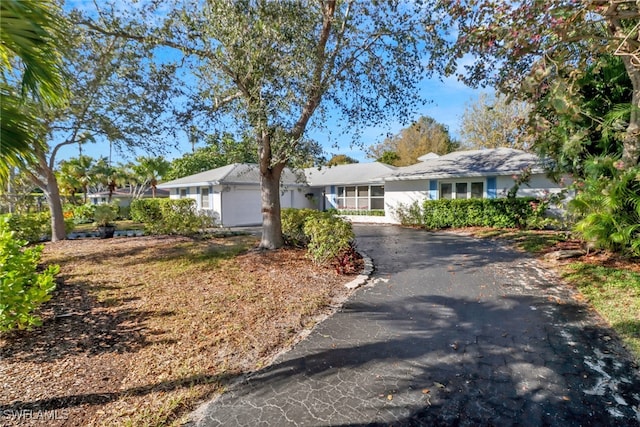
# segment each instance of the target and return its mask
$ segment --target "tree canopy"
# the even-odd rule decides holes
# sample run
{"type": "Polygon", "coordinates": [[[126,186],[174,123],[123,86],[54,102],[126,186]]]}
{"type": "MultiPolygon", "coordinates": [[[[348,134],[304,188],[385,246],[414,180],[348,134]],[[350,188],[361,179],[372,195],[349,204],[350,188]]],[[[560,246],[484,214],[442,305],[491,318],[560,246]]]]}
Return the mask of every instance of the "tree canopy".
{"type": "MultiPolygon", "coordinates": [[[[590,65],[602,55],[615,55],[620,57],[633,88],[627,101],[632,106],[624,137],[622,159],[627,166],[636,165],[640,157],[640,41],[637,23],[640,19],[639,7],[637,1],[605,0],[552,0],[546,1],[528,0],[510,3],[499,0],[426,0],[424,17],[431,43],[442,47],[431,52],[428,66],[447,74],[457,73],[469,85],[494,85],[505,94],[537,104],[543,103],[561,113],[572,111],[578,115],[583,113],[575,96],[579,82],[590,65]],[[465,62],[464,71],[457,67],[465,62]]],[[[555,124],[538,115],[540,132],[555,124]]]]}
{"type": "Polygon", "coordinates": [[[381,162],[398,166],[405,166],[417,163],[419,157],[430,152],[441,155],[454,151],[459,148],[459,143],[451,137],[446,126],[438,122],[431,117],[423,116],[407,128],[402,129],[399,133],[391,137],[387,138],[382,142],[369,148],[369,152],[368,156],[381,162]]]}
{"type": "Polygon", "coordinates": [[[527,127],[530,108],[526,103],[514,101],[510,102],[505,95],[491,96],[485,93],[479,96],[478,100],[466,106],[461,119],[460,132],[463,146],[474,148],[490,148],[505,147],[521,149],[527,149],[531,147],[533,141],[527,127]]]}
{"type": "Polygon", "coordinates": [[[251,132],[256,141],[262,186],[263,229],[261,248],[275,248],[283,245],[280,217],[279,183],[283,167],[307,150],[305,134],[309,126],[323,126],[323,116],[330,108],[340,113],[354,129],[364,124],[378,124],[388,117],[408,117],[419,98],[417,86],[424,74],[419,7],[410,3],[330,0],[320,1],[287,0],[271,1],[180,0],[162,6],[168,12],[160,20],[156,2],[150,2],[139,10],[146,16],[117,16],[109,23],[87,17],[82,23],[103,33],[177,49],[191,66],[187,72],[195,81],[185,87],[185,109],[182,119],[199,123],[200,128],[210,127],[222,117],[229,118],[251,132]]]}

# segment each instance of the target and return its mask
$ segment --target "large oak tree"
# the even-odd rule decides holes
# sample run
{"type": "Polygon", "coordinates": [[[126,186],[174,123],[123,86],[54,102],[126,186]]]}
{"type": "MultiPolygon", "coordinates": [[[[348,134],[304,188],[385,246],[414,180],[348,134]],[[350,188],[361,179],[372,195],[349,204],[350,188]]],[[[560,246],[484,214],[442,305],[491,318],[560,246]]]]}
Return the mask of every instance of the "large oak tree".
{"type": "Polygon", "coordinates": [[[420,14],[412,2],[353,0],[242,0],[181,0],[170,4],[162,3],[162,10],[154,8],[154,1],[140,9],[146,15],[133,18],[139,25],[134,32],[119,27],[128,17],[118,16],[117,25],[107,26],[88,18],[84,23],[103,32],[177,49],[184,54],[185,63],[190,64],[188,87],[195,88],[194,95],[185,97],[190,117],[205,115],[212,122],[223,115],[237,126],[250,130],[257,143],[261,178],[263,227],[261,247],[266,249],[282,247],[279,188],[282,171],[301,152],[306,152],[304,135],[311,126],[322,126],[328,111],[341,115],[352,126],[368,123],[379,124],[388,116],[408,117],[418,97],[416,88],[423,75],[420,14]]]}

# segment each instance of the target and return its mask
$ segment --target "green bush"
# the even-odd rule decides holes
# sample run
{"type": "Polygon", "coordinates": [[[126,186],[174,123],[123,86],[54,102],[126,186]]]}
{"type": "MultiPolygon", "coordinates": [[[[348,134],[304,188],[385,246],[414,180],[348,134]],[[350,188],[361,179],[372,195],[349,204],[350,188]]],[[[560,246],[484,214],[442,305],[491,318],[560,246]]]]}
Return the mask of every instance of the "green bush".
{"type": "Polygon", "coordinates": [[[8,331],[16,328],[23,329],[41,324],[40,318],[33,313],[42,303],[48,301],[51,297],[51,293],[55,288],[54,276],[59,272],[59,266],[55,265],[48,266],[43,272],[37,274],[37,268],[43,246],[36,246],[25,248],[28,241],[16,238],[16,232],[10,230],[9,218],[5,218],[0,221],[0,332],[8,331]]]}
{"type": "Polygon", "coordinates": [[[211,228],[215,226],[215,221],[213,217],[205,212],[198,212],[195,205],[195,200],[191,199],[139,199],[133,201],[131,205],[131,216],[134,221],[142,222],[146,233],[151,234],[168,234],[191,235],[204,232],[207,228],[211,228]]]}
{"type": "Polygon", "coordinates": [[[421,203],[415,202],[409,205],[401,205],[397,208],[395,213],[401,224],[421,227],[429,229],[456,228],[473,226],[514,228],[519,227],[526,227],[530,224],[541,224],[539,218],[543,215],[547,205],[542,206],[533,198],[502,198],[498,199],[454,199],[428,200],[421,203]]]}
{"type": "Polygon", "coordinates": [[[161,220],[161,215],[160,201],[163,199],[137,199],[132,201],[130,208],[130,214],[133,221],[144,223],[149,223],[156,222],[161,220]]]}
{"type": "Polygon", "coordinates": [[[304,226],[306,221],[311,218],[317,218],[323,215],[323,213],[319,211],[311,209],[304,209],[286,208],[281,210],[281,220],[283,236],[287,244],[293,246],[306,247],[309,242],[309,236],[304,233],[304,226]]]}
{"type": "Polygon", "coordinates": [[[15,232],[15,238],[19,240],[25,240],[30,243],[38,242],[51,233],[50,216],[48,212],[39,212],[41,213],[18,214],[10,214],[4,215],[8,229],[15,232]]]}
{"type": "Polygon", "coordinates": [[[574,228],[581,236],[595,247],[628,254],[634,256],[640,256],[640,167],[629,168],[623,169],[622,164],[614,158],[595,158],[586,163],[587,178],[576,183],[578,190],[576,197],[569,204],[570,211],[576,216],[577,221],[574,228]]]}
{"type": "MultiPolygon", "coordinates": [[[[25,240],[30,243],[36,243],[48,238],[51,236],[51,220],[50,213],[48,211],[44,212],[23,214],[10,214],[0,215],[0,220],[6,218],[9,230],[14,231],[16,239],[25,240]]],[[[67,234],[72,231],[74,227],[74,223],[72,218],[65,218],[65,230],[67,234]]]]}
{"type": "Polygon", "coordinates": [[[332,214],[328,214],[308,219],[304,225],[304,233],[308,236],[309,240],[307,247],[309,255],[314,262],[318,264],[325,264],[339,258],[344,252],[349,250],[352,246],[352,242],[355,237],[351,224],[347,221],[332,214]]]}
{"type": "Polygon", "coordinates": [[[94,214],[96,206],[92,204],[88,203],[79,205],[68,204],[64,206],[64,212],[70,212],[72,217],[75,224],[84,224],[93,222],[94,214]]]}
{"type": "Polygon", "coordinates": [[[289,208],[281,210],[282,230],[286,242],[292,245],[306,247],[310,257],[315,263],[320,264],[334,263],[339,265],[341,272],[348,270],[343,257],[354,252],[353,245],[354,235],[351,223],[338,216],[338,211],[332,210],[323,212],[310,209],[297,209],[289,208]]]}

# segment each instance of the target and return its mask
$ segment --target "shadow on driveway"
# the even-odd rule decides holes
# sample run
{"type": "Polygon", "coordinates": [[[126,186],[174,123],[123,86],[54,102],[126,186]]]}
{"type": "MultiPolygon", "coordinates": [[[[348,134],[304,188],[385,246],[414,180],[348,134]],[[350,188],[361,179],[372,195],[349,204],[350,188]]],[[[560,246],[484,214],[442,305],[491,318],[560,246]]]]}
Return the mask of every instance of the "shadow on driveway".
{"type": "Polygon", "coordinates": [[[221,398],[204,406],[194,417],[198,425],[395,425],[552,425],[557,426],[600,425],[637,426],[640,422],[640,379],[636,366],[608,329],[585,307],[572,298],[570,290],[559,285],[531,259],[493,243],[447,233],[428,233],[396,227],[357,226],[358,247],[373,257],[377,270],[370,284],[358,290],[339,312],[316,327],[309,337],[270,366],[231,386],[221,398]]]}

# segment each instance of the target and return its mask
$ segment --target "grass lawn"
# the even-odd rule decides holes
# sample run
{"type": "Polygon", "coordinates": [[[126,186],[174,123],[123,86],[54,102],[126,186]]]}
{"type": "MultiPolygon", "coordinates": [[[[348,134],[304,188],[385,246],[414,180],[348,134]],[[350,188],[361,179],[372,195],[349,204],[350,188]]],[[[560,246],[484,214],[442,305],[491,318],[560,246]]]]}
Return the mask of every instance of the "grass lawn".
{"type": "MultiPolygon", "coordinates": [[[[579,290],[589,302],[617,333],[638,361],[640,361],[640,260],[624,258],[605,253],[593,253],[557,265],[560,276],[579,290]]],[[[581,247],[581,243],[570,239],[568,233],[548,231],[495,230],[479,230],[475,234],[480,237],[501,238],[509,240],[522,250],[540,255],[559,248],[573,249],[581,247]]]]}
{"type": "MultiPolygon", "coordinates": [[[[53,298],[42,307],[43,326],[30,332],[20,332],[0,337],[0,399],[3,411],[46,411],[60,419],[47,421],[48,426],[126,425],[153,426],[179,424],[190,411],[222,391],[227,381],[265,365],[280,351],[293,343],[300,332],[348,294],[344,284],[353,277],[335,275],[334,268],[319,268],[310,263],[303,250],[247,251],[257,243],[253,236],[237,236],[200,240],[178,237],[148,237],[121,239],[81,239],[47,244],[43,254],[43,262],[60,264],[61,271],[53,298]]],[[[11,423],[5,418],[0,418],[0,425],[11,423]]]]}

